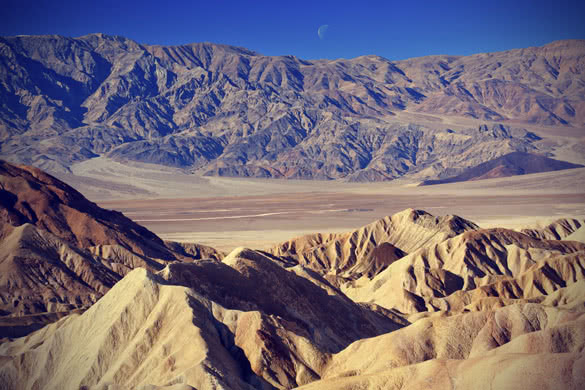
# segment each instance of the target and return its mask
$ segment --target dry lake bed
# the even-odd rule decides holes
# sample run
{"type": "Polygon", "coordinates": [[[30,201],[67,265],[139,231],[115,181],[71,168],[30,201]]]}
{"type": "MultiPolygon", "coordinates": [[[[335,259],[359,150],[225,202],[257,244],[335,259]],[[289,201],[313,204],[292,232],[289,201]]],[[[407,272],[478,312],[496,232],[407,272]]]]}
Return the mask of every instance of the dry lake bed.
{"type": "Polygon", "coordinates": [[[337,232],[351,230],[410,207],[425,210],[435,215],[456,214],[486,227],[500,226],[513,228],[546,222],[562,217],[585,217],[585,168],[580,169],[462,183],[420,187],[399,182],[381,183],[353,183],[193,177],[174,172],[150,174],[142,168],[127,169],[124,173],[104,175],[102,171],[85,171],[86,177],[69,177],[69,181],[102,207],[119,210],[165,239],[206,244],[227,251],[240,245],[260,249],[302,234],[317,232],[337,232]],[[91,183],[99,175],[101,187],[91,183]]]}

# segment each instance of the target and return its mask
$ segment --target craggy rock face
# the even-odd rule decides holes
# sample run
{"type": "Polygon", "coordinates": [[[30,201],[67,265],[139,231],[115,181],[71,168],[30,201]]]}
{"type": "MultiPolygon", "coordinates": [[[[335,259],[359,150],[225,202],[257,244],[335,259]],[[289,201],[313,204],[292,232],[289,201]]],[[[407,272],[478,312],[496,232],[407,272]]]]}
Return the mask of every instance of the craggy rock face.
{"type": "Polygon", "coordinates": [[[55,172],[67,172],[71,165],[100,155],[123,161],[137,161],[186,168],[208,175],[371,181],[389,180],[407,175],[417,175],[417,179],[443,179],[513,151],[547,154],[552,147],[521,127],[533,125],[582,126],[585,122],[585,108],[583,79],[585,40],[561,41],[538,47],[462,57],[436,56],[394,61],[372,55],[349,59],[307,61],[291,56],[267,57],[243,48],[203,43],[168,47],[143,45],[122,37],[94,34],[77,38],[50,36],[0,38],[2,101],[0,112],[0,156],[11,161],[30,164],[55,172]],[[519,123],[512,127],[500,124],[468,125],[459,118],[519,123]]]}

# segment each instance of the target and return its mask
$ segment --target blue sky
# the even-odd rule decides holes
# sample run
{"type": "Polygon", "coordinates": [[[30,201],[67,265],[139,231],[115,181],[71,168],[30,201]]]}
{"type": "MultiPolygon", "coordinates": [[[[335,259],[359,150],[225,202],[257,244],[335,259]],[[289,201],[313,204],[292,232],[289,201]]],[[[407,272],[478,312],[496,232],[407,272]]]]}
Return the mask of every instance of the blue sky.
{"type": "Polygon", "coordinates": [[[215,0],[199,1],[128,1],[44,0],[0,0],[0,35],[39,34],[58,34],[68,36],[78,36],[94,32],[126,36],[141,43],[158,44],[180,44],[205,41],[242,46],[267,55],[295,55],[304,59],[327,58],[350,58],[362,55],[375,54],[394,60],[433,54],[463,55],[541,45],[560,39],[585,39],[585,1],[500,0],[476,2],[472,0],[434,1],[411,0],[393,1],[276,1],[215,0]],[[323,40],[317,34],[318,27],[326,24],[330,26],[323,40]]]}

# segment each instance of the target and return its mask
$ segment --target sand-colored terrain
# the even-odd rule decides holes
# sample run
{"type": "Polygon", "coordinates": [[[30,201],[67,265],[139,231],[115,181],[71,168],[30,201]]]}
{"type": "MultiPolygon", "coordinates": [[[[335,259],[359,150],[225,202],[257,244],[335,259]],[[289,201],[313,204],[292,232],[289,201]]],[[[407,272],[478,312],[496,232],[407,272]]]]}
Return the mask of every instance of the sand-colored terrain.
{"type": "Polygon", "coordinates": [[[585,168],[567,170],[470,182],[430,186],[417,189],[417,181],[399,179],[387,182],[359,183],[349,183],[340,181],[260,179],[198,176],[181,169],[134,162],[121,163],[105,157],[100,157],[72,165],[72,174],[57,173],[56,176],[71,185],[90,199],[96,201],[128,199],[159,199],[194,198],[293,194],[301,192],[332,192],[387,195],[392,194],[414,195],[419,194],[446,195],[498,195],[515,194],[520,195],[534,193],[544,194],[577,193],[584,193],[585,168]]]}
{"type": "Polygon", "coordinates": [[[288,240],[293,237],[316,231],[326,233],[343,232],[371,222],[383,215],[390,215],[409,207],[427,210],[434,213],[456,214],[475,221],[483,227],[502,226],[512,228],[518,228],[544,221],[548,222],[561,217],[585,217],[585,193],[546,195],[537,194],[488,196],[484,195],[458,196],[443,194],[424,194],[419,192],[412,195],[399,194],[321,193],[308,192],[291,195],[279,195],[239,197],[184,199],[163,199],[132,201],[117,201],[99,202],[102,207],[120,210],[126,215],[166,239],[189,242],[197,242],[227,250],[242,246],[265,248],[276,242],[288,240]]]}
{"type": "Polygon", "coordinates": [[[410,207],[443,214],[455,214],[474,221],[485,227],[501,226],[511,228],[518,228],[538,222],[549,222],[562,217],[585,217],[585,168],[468,182],[419,187],[414,183],[399,181],[383,183],[354,183],[288,180],[220,178],[194,176],[176,169],[160,170],[154,166],[142,164],[127,166],[102,158],[91,160],[96,164],[80,163],[74,170],[79,176],[63,176],[64,180],[80,188],[81,192],[105,208],[118,210],[166,239],[189,242],[197,242],[227,250],[240,246],[267,248],[274,243],[312,232],[343,232],[369,223],[385,215],[389,215],[410,207]],[[90,179],[102,180],[98,186],[88,185],[90,179]]]}
{"type": "Polygon", "coordinates": [[[188,198],[122,201],[133,221],[117,212],[104,210],[67,185],[37,169],[1,163],[0,242],[1,298],[0,388],[21,390],[44,389],[119,390],[123,389],[214,390],[221,389],[266,390],[299,388],[318,389],[397,389],[492,388],[581,389],[585,384],[585,244],[571,239],[582,237],[584,217],[547,219],[582,208],[582,195],[566,177],[547,178],[559,184],[556,193],[526,190],[547,177],[524,177],[524,186],[517,187],[500,181],[482,183],[484,193],[475,187],[457,197],[447,185],[425,194],[422,187],[394,187],[398,192],[303,191],[220,198],[188,198]],[[225,254],[208,247],[165,241],[138,224],[142,221],[169,227],[183,219],[186,228],[217,229],[247,222],[261,241],[276,237],[264,235],[274,226],[303,227],[319,224],[341,230],[339,215],[348,215],[348,225],[377,210],[383,215],[373,222],[336,234],[316,232],[272,246],[265,251],[239,247],[225,254]],[[471,220],[445,212],[460,207],[471,211],[474,203],[477,216],[505,218],[505,211],[515,217],[516,229],[486,228],[471,220]],[[389,208],[414,203],[446,205],[430,211],[408,208],[390,215],[389,208]],[[361,199],[362,209],[353,207],[361,199]]]}

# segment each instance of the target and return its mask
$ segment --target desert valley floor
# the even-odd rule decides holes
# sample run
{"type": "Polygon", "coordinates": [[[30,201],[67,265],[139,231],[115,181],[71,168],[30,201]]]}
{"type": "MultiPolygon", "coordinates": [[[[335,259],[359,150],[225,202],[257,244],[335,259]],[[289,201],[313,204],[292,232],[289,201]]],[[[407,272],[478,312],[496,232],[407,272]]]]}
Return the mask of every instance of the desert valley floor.
{"type": "Polygon", "coordinates": [[[484,228],[495,227],[519,228],[537,223],[547,223],[562,217],[585,218],[585,168],[495,179],[417,187],[415,183],[396,182],[378,183],[347,183],[332,181],[322,181],[197,177],[172,168],[162,168],[144,164],[125,165],[102,158],[78,165],[73,169],[79,176],[61,175],[60,177],[104,208],[122,211],[127,216],[165,239],[200,243],[227,251],[239,246],[261,249],[303,234],[348,231],[408,208],[422,209],[436,215],[454,214],[472,220],[484,228]]]}

